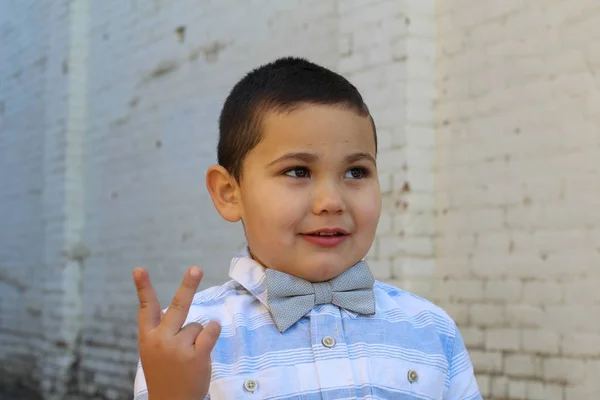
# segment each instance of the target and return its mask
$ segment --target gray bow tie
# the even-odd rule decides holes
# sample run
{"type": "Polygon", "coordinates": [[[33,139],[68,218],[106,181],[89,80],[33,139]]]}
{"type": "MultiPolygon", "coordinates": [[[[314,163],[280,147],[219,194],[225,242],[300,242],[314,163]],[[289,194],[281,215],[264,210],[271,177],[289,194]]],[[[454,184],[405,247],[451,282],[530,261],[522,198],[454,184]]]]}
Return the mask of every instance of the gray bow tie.
{"type": "Polygon", "coordinates": [[[361,314],[370,315],[375,314],[375,299],[373,291],[374,279],[365,261],[361,261],[328,282],[313,283],[286,273],[271,269],[266,269],[267,301],[274,322],[278,329],[282,333],[304,316],[316,305],[323,304],[333,304],[341,308],[361,314]]]}

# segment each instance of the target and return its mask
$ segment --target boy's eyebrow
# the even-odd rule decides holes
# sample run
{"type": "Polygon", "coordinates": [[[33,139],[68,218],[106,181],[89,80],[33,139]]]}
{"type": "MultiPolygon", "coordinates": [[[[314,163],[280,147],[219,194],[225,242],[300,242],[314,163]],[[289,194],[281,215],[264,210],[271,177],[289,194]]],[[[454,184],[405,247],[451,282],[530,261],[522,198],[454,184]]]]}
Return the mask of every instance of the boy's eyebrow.
{"type": "Polygon", "coordinates": [[[314,154],[309,153],[305,152],[294,152],[292,153],[288,153],[272,161],[268,165],[269,167],[275,164],[283,161],[294,160],[306,163],[313,163],[317,161],[319,157],[314,154]]]}
{"type": "Polygon", "coordinates": [[[352,163],[359,161],[363,159],[367,159],[373,163],[374,164],[376,164],[376,161],[374,157],[370,154],[366,152],[359,152],[350,155],[346,157],[347,162],[351,164],[352,163]]]}
{"type": "MultiPolygon", "coordinates": [[[[284,161],[293,160],[309,164],[318,161],[318,156],[314,154],[305,152],[291,152],[293,153],[288,153],[272,161],[268,165],[269,167],[273,165],[284,161]]],[[[347,156],[346,160],[349,164],[354,163],[363,159],[366,159],[376,164],[375,158],[370,154],[366,152],[359,152],[347,156]]]]}

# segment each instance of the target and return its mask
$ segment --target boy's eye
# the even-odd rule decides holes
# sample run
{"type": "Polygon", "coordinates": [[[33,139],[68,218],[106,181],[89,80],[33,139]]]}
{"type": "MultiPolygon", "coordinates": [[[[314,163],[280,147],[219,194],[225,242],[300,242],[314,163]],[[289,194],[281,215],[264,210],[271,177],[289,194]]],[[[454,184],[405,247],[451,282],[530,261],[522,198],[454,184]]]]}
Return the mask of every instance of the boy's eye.
{"type": "Polygon", "coordinates": [[[368,176],[368,171],[364,168],[359,167],[355,167],[350,169],[346,172],[346,173],[344,177],[346,179],[360,179],[364,178],[368,176]]]}
{"type": "Polygon", "coordinates": [[[304,167],[294,167],[296,168],[292,168],[285,171],[284,174],[295,178],[306,178],[310,177],[310,175],[308,169],[304,167]]]}

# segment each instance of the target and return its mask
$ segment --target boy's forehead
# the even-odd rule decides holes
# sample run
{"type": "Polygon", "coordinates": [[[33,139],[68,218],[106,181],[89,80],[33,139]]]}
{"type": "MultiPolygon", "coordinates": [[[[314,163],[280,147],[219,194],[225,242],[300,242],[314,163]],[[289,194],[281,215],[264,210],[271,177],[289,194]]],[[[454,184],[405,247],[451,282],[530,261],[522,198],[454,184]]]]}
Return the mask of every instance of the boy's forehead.
{"type": "Polygon", "coordinates": [[[265,150],[276,151],[282,148],[288,149],[302,147],[316,148],[322,146],[335,145],[343,147],[350,147],[359,148],[364,151],[375,152],[375,143],[373,127],[369,116],[361,116],[355,110],[338,106],[312,105],[306,105],[289,112],[279,112],[269,111],[264,116],[261,128],[261,139],[258,145],[265,150]]]}

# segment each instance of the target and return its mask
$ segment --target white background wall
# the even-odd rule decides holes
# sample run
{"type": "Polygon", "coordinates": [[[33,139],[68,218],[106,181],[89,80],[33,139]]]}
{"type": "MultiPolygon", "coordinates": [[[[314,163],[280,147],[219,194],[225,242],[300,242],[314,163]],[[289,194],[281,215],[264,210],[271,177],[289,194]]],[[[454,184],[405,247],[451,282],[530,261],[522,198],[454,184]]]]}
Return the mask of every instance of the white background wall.
{"type": "Polygon", "coordinates": [[[49,61],[48,56],[48,36],[53,26],[47,17],[49,10],[48,3],[34,8],[34,1],[25,1],[18,3],[2,1],[0,5],[0,216],[1,223],[0,236],[0,346],[2,378],[11,381],[14,377],[27,376],[36,360],[36,346],[42,336],[40,299],[42,294],[44,251],[43,199],[44,185],[44,140],[46,125],[46,79],[49,61]]]}
{"type": "Polygon", "coordinates": [[[218,112],[231,86],[249,69],[283,55],[300,55],[343,73],[362,90],[378,125],[380,177],[385,202],[378,233],[369,257],[375,276],[438,302],[457,319],[471,352],[481,387],[487,399],[597,399],[600,343],[598,272],[600,217],[594,202],[600,193],[599,159],[600,61],[600,7],[595,0],[548,1],[402,0],[176,1],[0,0],[0,339],[0,384],[33,386],[61,400],[67,391],[89,398],[129,398],[136,361],[136,298],[130,276],[135,265],[149,268],[162,302],[167,304],[187,266],[197,263],[207,271],[203,287],[226,281],[229,259],[244,241],[240,227],[223,222],[213,208],[204,185],[204,170],[215,161],[218,112]]]}
{"type": "Polygon", "coordinates": [[[437,148],[436,189],[438,286],[434,297],[453,314],[460,324],[476,366],[481,388],[496,399],[600,399],[600,289],[600,208],[600,45],[600,3],[594,0],[478,1],[439,0],[436,18],[438,33],[436,132],[437,148]]]}

